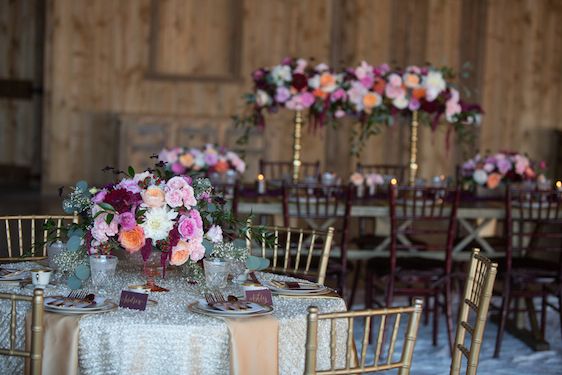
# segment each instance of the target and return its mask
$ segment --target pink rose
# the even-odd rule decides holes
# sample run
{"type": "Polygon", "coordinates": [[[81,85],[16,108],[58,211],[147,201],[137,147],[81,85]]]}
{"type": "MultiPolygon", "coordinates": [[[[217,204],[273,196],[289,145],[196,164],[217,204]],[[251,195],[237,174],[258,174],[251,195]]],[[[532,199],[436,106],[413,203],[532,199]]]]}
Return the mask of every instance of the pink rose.
{"type": "Polygon", "coordinates": [[[314,95],[308,92],[304,92],[306,93],[301,94],[301,102],[304,108],[308,108],[314,104],[315,99],[314,95]]]}
{"type": "Polygon", "coordinates": [[[173,190],[180,190],[184,188],[189,185],[185,178],[182,176],[175,176],[170,179],[166,184],[166,186],[173,190]]]}
{"type": "Polygon", "coordinates": [[[205,255],[205,249],[201,242],[195,241],[190,241],[189,243],[189,247],[191,251],[190,258],[192,261],[196,262],[202,259],[205,255]]]}
{"type": "Polygon", "coordinates": [[[136,219],[134,214],[130,212],[125,212],[119,215],[119,223],[121,226],[123,230],[128,231],[136,227],[137,225],[136,219]]]}
{"type": "Polygon", "coordinates": [[[174,208],[179,207],[183,205],[183,195],[181,190],[177,190],[173,189],[175,190],[170,190],[165,193],[165,198],[166,202],[169,206],[174,208]]]}
{"type": "Polygon", "coordinates": [[[191,217],[185,216],[181,216],[179,220],[178,228],[178,232],[179,232],[182,239],[187,240],[193,238],[198,230],[196,221],[191,217]]]}
{"type": "Polygon", "coordinates": [[[136,181],[132,179],[123,179],[117,186],[126,190],[133,193],[140,193],[141,189],[138,184],[138,181],[136,181]]]}
{"type": "Polygon", "coordinates": [[[198,229],[202,229],[203,227],[202,219],[199,211],[195,209],[191,209],[189,213],[189,217],[195,220],[196,225],[198,229]]]}
{"type": "Polygon", "coordinates": [[[106,221],[107,213],[102,213],[94,219],[94,224],[91,232],[93,237],[100,242],[107,242],[108,238],[113,236],[118,233],[118,220],[115,216],[109,225],[108,225],[106,221]]]}
{"type": "Polygon", "coordinates": [[[188,208],[193,207],[197,205],[197,201],[194,195],[194,191],[192,187],[188,185],[183,189],[181,190],[183,202],[186,208],[187,207],[188,208]]]}

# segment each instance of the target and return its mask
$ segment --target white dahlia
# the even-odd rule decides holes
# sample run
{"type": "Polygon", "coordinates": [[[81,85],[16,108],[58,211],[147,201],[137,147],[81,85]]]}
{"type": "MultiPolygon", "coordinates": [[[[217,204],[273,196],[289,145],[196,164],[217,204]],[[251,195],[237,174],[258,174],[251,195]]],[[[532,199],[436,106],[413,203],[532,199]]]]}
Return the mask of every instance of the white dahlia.
{"type": "Polygon", "coordinates": [[[173,229],[174,221],[178,214],[176,211],[166,209],[165,207],[150,208],[145,214],[145,219],[141,226],[144,229],[145,237],[150,238],[154,241],[162,240],[166,238],[171,230],[173,229]]]}

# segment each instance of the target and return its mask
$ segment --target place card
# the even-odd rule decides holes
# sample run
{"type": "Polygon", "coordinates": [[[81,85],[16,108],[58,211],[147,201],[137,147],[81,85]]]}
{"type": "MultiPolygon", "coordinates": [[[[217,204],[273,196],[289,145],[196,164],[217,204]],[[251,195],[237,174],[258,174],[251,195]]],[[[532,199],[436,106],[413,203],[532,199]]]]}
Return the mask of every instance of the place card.
{"type": "Polygon", "coordinates": [[[270,290],[266,288],[262,289],[252,290],[245,290],[245,300],[256,303],[264,305],[273,306],[272,298],[272,294],[270,290]]]}
{"type": "Polygon", "coordinates": [[[119,305],[121,307],[138,310],[143,311],[145,310],[147,305],[148,299],[148,294],[144,293],[139,293],[131,291],[123,290],[121,294],[119,305]]]}

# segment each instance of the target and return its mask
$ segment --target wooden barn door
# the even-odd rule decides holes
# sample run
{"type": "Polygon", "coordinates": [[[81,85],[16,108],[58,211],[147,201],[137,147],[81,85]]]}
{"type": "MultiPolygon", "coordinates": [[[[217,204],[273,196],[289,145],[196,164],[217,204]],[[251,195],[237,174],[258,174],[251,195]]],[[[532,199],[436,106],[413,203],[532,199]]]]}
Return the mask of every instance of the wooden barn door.
{"type": "Polygon", "coordinates": [[[41,173],[41,137],[43,60],[45,0],[2,0],[0,4],[0,186],[13,185],[28,187],[38,186],[41,173]]]}

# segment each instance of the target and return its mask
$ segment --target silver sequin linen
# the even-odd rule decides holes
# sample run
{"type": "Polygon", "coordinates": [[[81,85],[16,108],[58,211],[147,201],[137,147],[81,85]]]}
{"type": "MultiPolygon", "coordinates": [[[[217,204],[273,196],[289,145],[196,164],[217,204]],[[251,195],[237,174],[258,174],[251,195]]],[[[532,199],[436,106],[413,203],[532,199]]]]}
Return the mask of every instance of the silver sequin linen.
{"type": "MultiPolygon", "coordinates": [[[[165,280],[157,280],[157,284],[171,289],[170,293],[153,293],[149,298],[157,301],[157,305],[149,305],[144,312],[118,308],[112,312],[95,315],[84,315],[80,321],[79,360],[81,374],[230,374],[229,333],[226,323],[221,319],[195,314],[187,309],[188,304],[201,298],[198,288],[189,284],[176,272],[169,272],[165,280]]],[[[302,374],[304,370],[307,307],[311,305],[318,306],[321,312],[344,311],[345,307],[343,300],[334,298],[310,299],[274,297],[274,315],[279,321],[279,374],[302,374]]],[[[126,267],[120,267],[112,285],[108,289],[108,296],[117,301],[120,291],[128,285],[141,284],[145,281],[140,271],[126,267]]],[[[329,325],[322,321],[319,327],[318,367],[329,368],[329,348],[330,338],[329,325]]],[[[0,345],[6,347],[9,339],[9,303],[3,301],[0,305],[0,345]]],[[[340,367],[345,361],[345,352],[347,321],[338,319],[336,326],[338,331],[337,362],[340,367]]],[[[0,374],[15,374],[23,372],[23,360],[0,356],[0,374]]],[[[0,291],[31,295],[33,290],[26,288],[0,286],[0,291]]],[[[64,285],[46,289],[46,295],[66,294],[70,292],[64,285]]],[[[17,328],[18,344],[23,348],[24,328],[20,323],[17,328]]],[[[227,292],[231,294],[241,294],[239,287],[233,286],[227,292]]],[[[19,308],[18,319],[22,323],[26,308],[19,308]]],[[[31,268],[31,263],[19,263],[17,268],[31,268]]],[[[262,279],[270,279],[273,275],[262,273],[257,276],[262,279]]],[[[268,353],[256,353],[257,357],[268,353]]]]}

